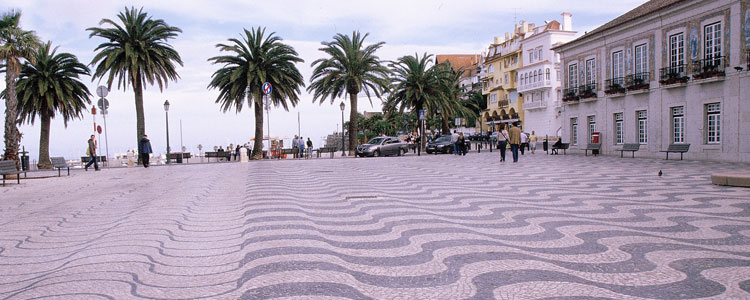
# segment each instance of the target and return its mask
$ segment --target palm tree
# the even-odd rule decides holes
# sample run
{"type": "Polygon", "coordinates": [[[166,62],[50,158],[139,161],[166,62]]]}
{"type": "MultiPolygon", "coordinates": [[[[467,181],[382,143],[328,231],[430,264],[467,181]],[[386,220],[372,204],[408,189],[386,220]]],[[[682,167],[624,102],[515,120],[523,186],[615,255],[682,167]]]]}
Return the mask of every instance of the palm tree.
{"type": "Polygon", "coordinates": [[[353,155],[358,133],[358,119],[357,110],[358,94],[363,91],[371,102],[371,94],[379,98],[389,85],[388,78],[389,70],[374,53],[386,43],[380,42],[365,46],[363,41],[369,36],[369,32],[363,35],[355,30],[351,36],[340,34],[336,34],[331,42],[323,42],[320,50],[330,57],[316,60],[311,64],[314,68],[310,85],[306,90],[314,92],[313,101],[319,100],[321,104],[329,97],[332,105],[336,98],[343,97],[346,92],[349,96],[350,106],[349,137],[349,155],[353,155]]]}
{"type": "MultiPolygon", "coordinates": [[[[400,108],[401,113],[408,108],[413,111],[418,112],[423,109],[434,114],[441,107],[447,107],[447,98],[444,93],[443,81],[441,79],[441,74],[444,70],[438,65],[433,64],[432,56],[425,53],[420,58],[418,54],[411,56],[406,56],[399,58],[396,62],[391,65],[394,75],[392,80],[394,86],[391,92],[389,101],[395,101],[400,108]]],[[[423,130],[419,129],[423,146],[425,136],[423,130]]]]}
{"type": "Polygon", "coordinates": [[[6,160],[15,160],[17,168],[19,167],[18,155],[18,151],[21,135],[18,128],[18,100],[16,92],[16,81],[19,75],[21,67],[21,59],[25,59],[33,62],[35,50],[39,45],[39,41],[33,31],[25,31],[19,25],[21,13],[16,11],[11,11],[0,16],[0,61],[4,61],[4,66],[6,78],[6,90],[4,91],[6,111],[5,119],[4,136],[5,149],[3,158],[6,160]]]}
{"type": "Polygon", "coordinates": [[[175,63],[182,65],[182,61],[179,54],[168,42],[182,32],[180,28],[170,26],[161,19],[153,19],[141,9],[130,8],[126,7],[124,12],[120,12],[117,16],[121,25],[110,19],[102,19],[99,25],[109,25],[109,27],[94,27],[85,29],[91,32],[89,38],[96,36],[108,40],[98,46],[94,51],[98,51],[90,64],[96,66],[92,80],[107,77],[107,85],[110,90],[116,78],[119,86],[126,90],[129,85],[134,89],[135,98],[137,131],[136,142],[140,140],[145,133],[145,122],[143,106],[143,89],[145,84],[152,84],[156,83],[161,91],[167,86],[168,81],[180,78],[175,69],[175,63]]]}
{"type": "Polygon", "coordinates": [[[245,29],[241,40],[237,39],[229,39],[230,44],[219,44],[215,46],[223,52],[229,52],[230,55],[211,57],[209,62],[224,65],[212,75],[212,79],[208,87],[219,89],[219,95],[216,100],[225,113],[233,107],[239,113],[242,109],[247,98],[248,105],[254,106],[255,120],[255,139],[253,149],[253,159],[262,159],[263,125],[263,111],[262,86],[266,81],[272,85],[271,102],[276,106],[281,105],[287,112],[290,104],[295,107],[299,100],[300,87],[304,86],[303,77],[295,65],[298,62],[304,62],[298,55],[294,48],[281,42],[281,38],[272,33],[265,35],[265,28],[260,28],[245,29]]]}
{"type": "Polygon", "coordinates": [[[17,86],[19,102],[19,115],[21,122],[34,123],[36,116],[40,117],[41,127],[38,168],[43,169],[51,169],[52,165],[49,156],[49,140],[51,119],[57,114],[61,115],[66,127],[69,120],[83,117],[83,113],[86,109],[86,105],[91,103],[89,90],[78,78],[82,75],[89,75],[89,69],[78,61],[75,55],[67,53],[56,53],[57,47],[51,50],[51,41],[38,48],[34,64],[26,63],[22,69],[17,86]]]}

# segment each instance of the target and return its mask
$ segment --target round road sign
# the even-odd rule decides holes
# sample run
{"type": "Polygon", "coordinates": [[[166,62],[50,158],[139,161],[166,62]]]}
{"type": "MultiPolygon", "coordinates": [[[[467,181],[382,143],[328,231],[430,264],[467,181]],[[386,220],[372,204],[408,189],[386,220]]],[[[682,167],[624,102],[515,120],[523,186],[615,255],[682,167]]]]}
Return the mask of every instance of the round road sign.
{"type": "Polygon", "coordinates": [[[106,97],[109,91],[107,87],[105,86],[99,86],[96,90],[97,95],[100,97],[106,97]]]}
{"type": "Polygon", "coordinates": [[[264,95],[268,95],[271,94],[272,90],[272,86],[269,82],[265,82],[262,86],[262,91],[264,95]]]}
{"type": "Polygon", "coordinates": [[[108,109],[109,107],[109,103],[107,99],[105,98],[101,98],[100,100],[99,98],[97,105],[100,110],[104,111],[108,109]]]}

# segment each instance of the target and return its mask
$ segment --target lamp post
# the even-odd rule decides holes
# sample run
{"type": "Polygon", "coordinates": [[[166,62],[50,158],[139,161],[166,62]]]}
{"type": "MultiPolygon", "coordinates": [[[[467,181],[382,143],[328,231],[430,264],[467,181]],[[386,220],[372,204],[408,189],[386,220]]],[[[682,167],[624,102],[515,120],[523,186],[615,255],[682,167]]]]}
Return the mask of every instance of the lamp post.
{"type": "Polygon", "coordinates": [[[345,105],[343,101],[342,101],[340,105],[340,107],[342,115],[342,156],[346,156],[345,150],[345,146],[344,121],[344,115],[345,105]]]}
{"type": "Polygon", "coordinates": [[[170,164],[170,154],[169,137],[168,118],[168,113],[170,106],[169,100],[165,100],[164,104],[164,108],[166,116],[166,139],[167,145],[166,164],[170,164]]]}

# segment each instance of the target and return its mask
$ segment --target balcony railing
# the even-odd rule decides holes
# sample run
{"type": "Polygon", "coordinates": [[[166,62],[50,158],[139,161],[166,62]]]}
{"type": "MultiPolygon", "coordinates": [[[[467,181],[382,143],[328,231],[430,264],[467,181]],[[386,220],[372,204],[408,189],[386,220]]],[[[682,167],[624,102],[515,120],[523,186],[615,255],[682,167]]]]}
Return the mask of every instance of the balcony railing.
{"type": "Polygon", "coordinates": [[[597,84],[594,82],[579,86],[578,91],[578,96],[582,99],[593,98],[597,97],[596,91],[597,89],[597,84]]]}
{"type": "Polygon", "coordinates": [[[541,101],[526,102],[523,104],[523,108],[528,110],[533,109],[546,108],[547,106],[547,102],[543,100],[541,101]]]}
{"type": "Polygon", "coordinates": [[[718,56],[714,57],[710,57],[702,60],[695,61],[693,64],[693,78],[697,80],[706,79],[717,77],[721,77],[725,76],[725,72],[726,60],[724,56],[718,56]]]}
{"type": "Polygon", "coordinates": [[[539,88],[546,88],[551,87],[551,81],[549,80],[539,80],[541,81],[532,82],[521,85],[519,85],[519,91],[522,91],[521,92],[539,88]]]}
{"type": "Polygon", "coordinates": [[[628,91],[646,90],[650,88],[650,74],[647,72],[643,72],[634,74],[627,76],[625,82],[626,87],[628,91]]]}
{"type": "Polygon", "coordinates": [[[509,106],[509,100],[500,100],[498,104],[501,108],[509,106]]]}
{"type": "Polygon", "coordinates": [[[616,77],[618,78],[614,78],[606,80],[606,84],[605,93],[609,95],[612,94],[619,94],[624,93],[626,92],[625,83],[625,78],[621,77],[616,77]]]}
{"type": "Polygon", "coordinates": [[[581,98],[578,97],[578,89],[577,87],[573,87],[571,88],[567,88],[563,90],[562,102],[566,102],[577,101],[581,98]]]}
{"type": "Polygon", "coordinates": [[[674,65],[660,69],[660,84],[665,85],[670,85],[680,83],[686,83],[689,79],[686,72],[686,64],[680,64],[678,65],[674,65]]]}

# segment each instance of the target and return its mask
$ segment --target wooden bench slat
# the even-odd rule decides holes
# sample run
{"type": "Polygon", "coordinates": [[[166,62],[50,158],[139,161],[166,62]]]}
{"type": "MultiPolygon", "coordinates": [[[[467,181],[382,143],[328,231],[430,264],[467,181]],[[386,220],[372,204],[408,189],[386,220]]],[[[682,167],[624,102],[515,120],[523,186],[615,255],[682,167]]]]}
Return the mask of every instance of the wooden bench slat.
{"type": "Polygon", "coordinates": [[[622,149],[618,150],[621,152],[621,158],[623,157],[623,153],[626,151],[628,151],[632,152],[632,156],[634,159],[634,153],[637,151],[639,151],[640,145],[641,144],[624,144],[622,148],[622,149]]]}
{"type": "Polygon", "coordinates": [[[685,153],[689,151],[690,144],[669,144],[668,149],[664,151],[659,151],[661,152],[665,152],[666,154],[666,160],[668,160],[669,153],[680,153],[681,157],[680,158],[681,161],[683,158],[683,153],[685,153]]]}

